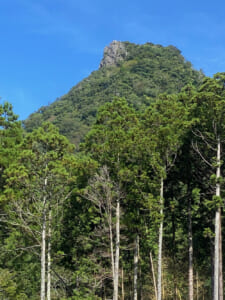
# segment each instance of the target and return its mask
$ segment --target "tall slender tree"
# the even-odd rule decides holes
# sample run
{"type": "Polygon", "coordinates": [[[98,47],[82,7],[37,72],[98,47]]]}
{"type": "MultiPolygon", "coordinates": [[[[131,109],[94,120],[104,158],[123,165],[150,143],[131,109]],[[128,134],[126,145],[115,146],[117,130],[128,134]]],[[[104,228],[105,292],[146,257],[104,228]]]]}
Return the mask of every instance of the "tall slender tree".
{"type": "Polygon", "coordinates": [[[158,181],[160,182],[160,191],[159,195],[160,213],[161,219],[159,227],[158,254],[158,275],[157,298],[158,300],[162,300],[162,251],[163,229],[163,218],[164,196],[164,181],[170,168],[173,164],[176,158],[177,152],[182,143],[182,138],[190,125],[190,122],[188,117],[189,111],[185,103],[181,102],[178,97],[174,95],[170,96],[163,95],[145,111],[143,118],[143,123],[146,131],[146,135],[150,139],[148,140],[155,139],[157,146],[156,152],[158,155],[157,163],[155,168],[159,177],[158,181]]]}
{"type": "Polygon", "coordinates": [[[47,283],[48,291],[47,296],[48,300],[51,298],[51,291],[50,287],[51,275],[51,236],[52,232],[51,228],[53,219],[58,214],[58,207],[69,195],[71,190],[70,185],[72,178],[72,170],[74,162],[73,147],[65,137],[61,136],[53,125],[45,123],[42,127],[27,135],[20,147],[20,153],[16,160],[5,172],[6,181],[5,198],[10,200],[8,207],[7,221],[14,227],[20,227],[30,240],[29,248],[35,244],[41,248],[40,254],[41,260],[41,300],[45,300],[46,294],[46,242],[48,242],[48,285],[47,283]],[[47,232],[47,225],[49,229],[47,232]]]}
{"type": "Polygon", "coordinates": [[[120,199],[122,196],[119,187],[120,186],[111,180],[107,166],[103,166],[98,173],[93,176],[89,182],[89,184],[86,190],[85,195],[98,209],[102,219],[102,223],[106,220],[107,225],[106,225],[109,237],[109,243],[111,262],[112,273],[114,292],[114,298],[118,300],[118,288],[119,268],[120,234],[120,199]]]}
{"type": "MultiPolygon", "coordinates": [[[[86,151],[90,151],[95,159],[99,161],[100,164],[107,166],[113,181],[117,181],[121,193],[127,194],[125,183],[129,181],[131,176],[133,176],[131,172],[132,158],[132,150],[134,149],[136,132],[138,121],[136,113],[127,103],[124,99],[117,99],[110,103],[109,103],[102,107],[99,112],[96,123],[86,138],[85,145],[86,151]]],[[[120,221],[120,209],[121,205],[119,197],[116,203],[116,221],[117,219],[116,228],[115,256],[114,267],[114,293],[113,300],[118,300],[119,267],[120,231],[119,219],[120,221]]]]}
{"type": "Polygon", "coordinates": [[[214,186],[215,192],[212,200],[215,208],[215,231],[214,254],[214,271],[213,294],[213,299],[215,300],[222,299],[223,290],[222,281],[222,272],[220,271],[222,267],[222,257],[220,254],[220,249],[222,249],[222,240],[220,227],[221,211],[222,202],[221,197],[221,168],[222,164],[221,160],[222,150],[222,145],[225,139],[224,133],[225,125],[224,121],[225,117],[225,73],[216,73],[213,78],[206,78],[200,88],[196,97],[196,101],[197,105],[196,109],[196,113],[200,120],[200,121],[195,130],[193,131],[196,139],[194,146],[201,158],[211,169],[210,174],[214,172],[215,182],[214,186]]]}

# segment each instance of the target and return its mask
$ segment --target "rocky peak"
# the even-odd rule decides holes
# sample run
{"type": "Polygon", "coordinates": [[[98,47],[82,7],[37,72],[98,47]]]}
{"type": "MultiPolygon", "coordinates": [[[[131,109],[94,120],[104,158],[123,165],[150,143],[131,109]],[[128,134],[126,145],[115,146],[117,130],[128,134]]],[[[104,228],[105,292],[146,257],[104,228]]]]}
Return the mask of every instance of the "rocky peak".
{"type": "Polygon", "coordinates": [[[116,65],[119,61],[124,60],[127,55],[127,53],[126,48],[123,42],[117,41],[115,40],[111,42],[110,45],[105,47],[104,50],[104,54],[103,59],[102,59],[100,64],[100,68],[107,66],[111,66],[116,65]]]}

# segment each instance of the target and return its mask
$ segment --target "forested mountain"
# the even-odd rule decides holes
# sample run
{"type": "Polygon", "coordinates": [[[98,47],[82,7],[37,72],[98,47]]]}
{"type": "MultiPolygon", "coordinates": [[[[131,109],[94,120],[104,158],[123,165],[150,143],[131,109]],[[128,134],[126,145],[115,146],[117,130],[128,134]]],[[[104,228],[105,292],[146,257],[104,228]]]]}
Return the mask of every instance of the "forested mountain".
{"type": "Polygon", "coordinates": [[[29,131],[40,126],[43,121],[50,121],[60,129],[60,133],[68,137],[72,142],[79,143],[90,128],[94,121],[98,108],[106,102],[110,102],[116,97],[124,97],[136,108],[140,109],[147,105],[157,96],[162,93],[169,94],[179,92],[187,83],[191,83],[196,86],[200,83],[203,77],[202,72],[194,70],[190,62],[186,61],[179,50],[173,46],[164,47],[160,45],[155,45],[151,43],[147,43],[143,45],[138,45],[127,42],[123,42],[113,41],[104,51],[104,56],[100,64],[100,68],[71,89],[68,94],[63,96],[49,106],[41,107],[37,112],[33,114],[24,122],[26,130],[29,131]]]}
{"type": "Polygon", "coordinates": [[[0,105],[0,299],[7,300],[148,300],[176,300],[187,299],[222,300],[224,293],[224,230],[225,164],[223,160],[225,153],[225,73],[217,73],[211,79],[194,70],[176,48],[147,44],[142,46],[114,41],[104,52],[104,57],[100,64],[100,69],[72,89],[70,93],[48,107],[42,108],[25,122],[26,132],[8,102],[0,105]],[[72,141],[60,133],[58,128],[53,123],[57,124],[72,141]],[[79,149],[75,150],[74,140],[77,144],[82,139],[79,149]]]}

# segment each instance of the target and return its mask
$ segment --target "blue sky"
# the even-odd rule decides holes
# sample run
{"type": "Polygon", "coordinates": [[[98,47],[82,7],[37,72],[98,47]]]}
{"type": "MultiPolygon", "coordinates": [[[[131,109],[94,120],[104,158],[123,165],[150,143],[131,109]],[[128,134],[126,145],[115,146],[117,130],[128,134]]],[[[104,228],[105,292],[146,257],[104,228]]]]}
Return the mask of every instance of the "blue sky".
{"type": "Polygon", "coordinates": [[[141,44],[151,42],[166,46],[173,45],[180,49],[185,58],[190,61],[196,69],[202,69],[206,75],[211,76],[215,73],[225,71],[225,1],[185,1],[169,0],[147,1],[117,0],[111,1],[99,0],[0,0],[0,95],[3,101],[7,100],[13,104],[15,113],[19,114],[21,119],[25,119],[30,114],[42,106],[53,102],[57,98],[68,92],[71,87],[98,68],[103,52],[104,47],[113,40],[128,41],[141,44]]]}

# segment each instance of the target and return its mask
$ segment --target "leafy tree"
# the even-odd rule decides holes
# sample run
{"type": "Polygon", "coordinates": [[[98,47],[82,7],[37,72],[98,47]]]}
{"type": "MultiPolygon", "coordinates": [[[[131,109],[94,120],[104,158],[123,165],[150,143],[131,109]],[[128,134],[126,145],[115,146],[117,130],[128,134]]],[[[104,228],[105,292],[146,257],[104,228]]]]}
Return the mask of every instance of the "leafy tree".
{"type": "Polygon", "coordinates": [[[101,222],[108,232],[109,238],[109,243],[111,262],[112,274],[114,291],[113,298],[118,300],[118,284],[119,262],[119,255],[120,233],[120,201],[123,196],[120,190],[119,185],[114,182],[110,179],[108,168],[104,165],[100,170],[90,181],[87,189],[85,195],[97,208],[101,217],[101,222]],[[114,241],[114,237],[116,237],[115,244],[114,241]],[[115,227],[113,221],[115,219],[115,227]]]}
{"type": "Polygon", "coordinates": [[[25,291],[23,292],[21,292],[18,288],[17,284],[14,279],[15,275],[16,274],[11,272],[7,269],[1,269],[0,272],[0,299],[19,300],[24,300],[28,299],[25,293],[25,291]]]}
{"type": "Polygon", "coordinates": [[[222,203],[221,194],[221,155],[222,153],[221,146],[224,142],[224,131],[225,127],[224,122],[225,88],[224,90],[225,73],[216,73],[213,78],[206,78],[199,89],[199,93],[196,96],[196,104],[197,102],[196,113],[200,120],[200,122],[194,132],[197,140],[195,146],[196,151],[198,152],[202,160],[209,165],[214,173],[215,185],[215,194],[213,197],[212,201],[215,211],[215,236],[214,265],[214,285],[213,300],[221,299],[223,293],[222,278],[222,254],[221,245],[222,241],[221,232],[221,207],[222,203]],[[202,151],[202,147],[197,146],[199,141],[204,144],[204,151],[202,151]]]}
{"type": "Polygon", "coordinates": [[[159,230],[158,259],[158,292],[157,299],[161,300],[161,285],[162,253],[163,225],[164,185],[164,178],[166,178],[169,169],[173,164],[178,150],[182,143],[182,138],[185,134],[185,132],[190,125],[190,121],[188,119],[189,112],[186,106],[174,95],[170,96],[162,95],[159,99],[154,102],[147,110],[144,115],[144,126],[146,129],[146,135],[150,140],[155,139],[157,146],[158,158],[157,158],[155,167],[160,178],[160,210],[161,220],[159,230]]]}
{"type": "Polygon", "coordinates": [[[14,114],[12,105],[8,102],[4,102],[4,103],[0,105],[0,175],[1,189],[2,189],[4,184],[4,180],[2,176],[3,173],[5,168],[9,166],[10,163],[16,158],[17,152],[17,147],[16,147],[22,140],[23,136],[23,132],[22,128],[21,123],[22,122],[18,121],[18,116],[14,114]]]}
{"type": "Polygon", "coordinates": [[[41,299],[45,299],[46,293],[45,289],[46,273],[45,267],[46,265],[46,251],[48,256],[47,285],[47,299],[50,299],[51,283],[51,242],[54,231],[54,227],[60,219],[59,208],[63,201],[68,198],[73,187],[69,186],[74,179],[72,174],[74,162],[73,147],[64,136],[59,135],[58,130],[51,124],[45,123],[43,126],[29,134],[25,138],[20,148],[20,152],[17,159],[5,172],[6,180],[5,199],[10,199],[7,206],[7,217],[6,222],[10,224],[15,236],[18,227],[28,239],[24,246],[26,249],[31,248],[35,249],[41,247],[41,299]],[[49,245],[46,249],[46,241],[49,245]]]}
{"type": "MultiPolygon", "coordinates": [[[[18,152],[17,147],[21,142],[23,137],[23,132],[20,121],[18,121],[18,116],[14,114],[12,105],[8,102],[0,103],[0,188],[2,192],[5,181],[3,174],[4,170],[15,160],[18,152]]],[[[19,300],[21,295],[18,290],[18,286],[13,281],[13,276],[16,276],[11,274],[9,269],[7,269],[4,263],[4,253],[2,250],[1,253],[0,261],[1,267],[1,282],[0,284],[1,288],[0,297],[12,299],[16,299],[16,294],[19,300]]],[[[0,232],[1,248],[4,244],[4,242],[7,237],[9,233],[9,229],[7,225],[3,223],[0,218],[0,225],[1,227],[0,232]]],[[[5,211],[5,203],[0,201],[0,215],[4,217],[5,211]]]]}
{"type": "MultiPolygon", "coordinates": [[[[119,190],[127,196],[126,184],[132,180],[131,176],[133,177],[131,166],[133,165],[132,151],[134,150],[136,142],[136,134],[138,119],[134,110],[128,106],[127,102],[123,99],[117,99],[111,103],[107,104],[100,109],[96,123],[93,128],[87,136],[85,142],[85,149],[91,152],[94,158],[99,161],[100,164],[107,166],[111,175],[112,179],[118,182],[119,190]]],[[[114,289],[114,299],[117,299],[118,295],[118,291],[119,251],[119,238],[120,234],[119,223],[119,218],[117,218],[116,242],[117,248],[115,259],[114,283],[116,282],[114,289]]],[[[120,202],[118,198],[116,208],[116,215],[120,216],[120,202]]],[[[128,199],[122,201],[125,203],[128,199]]]]}

